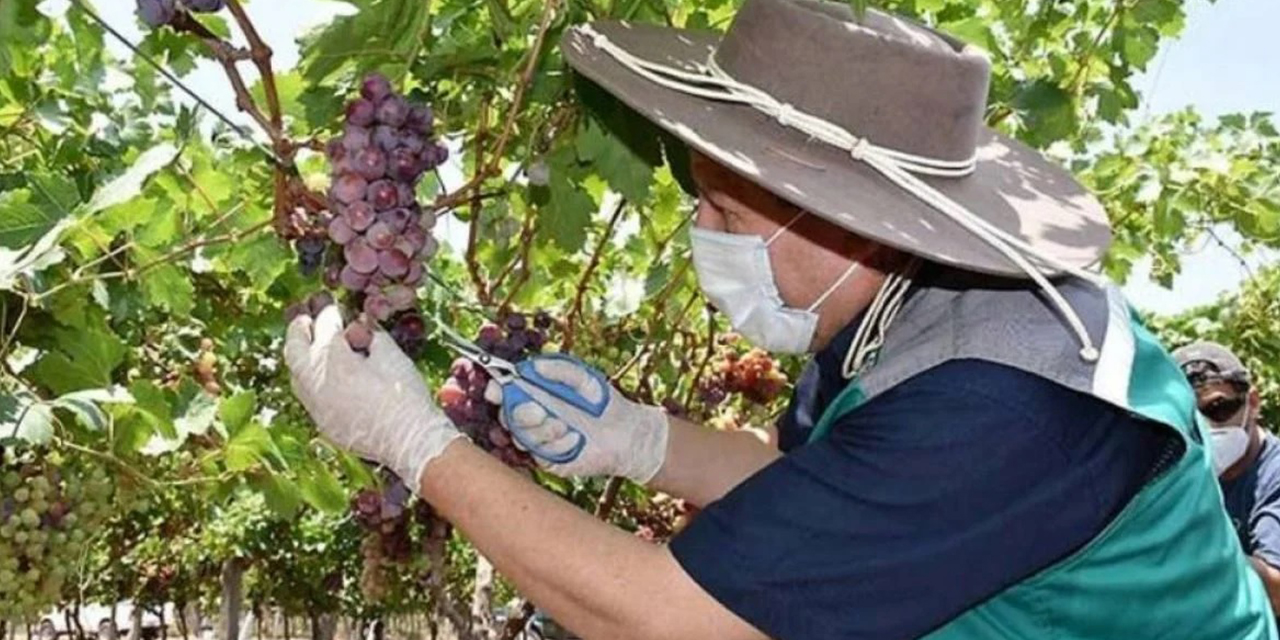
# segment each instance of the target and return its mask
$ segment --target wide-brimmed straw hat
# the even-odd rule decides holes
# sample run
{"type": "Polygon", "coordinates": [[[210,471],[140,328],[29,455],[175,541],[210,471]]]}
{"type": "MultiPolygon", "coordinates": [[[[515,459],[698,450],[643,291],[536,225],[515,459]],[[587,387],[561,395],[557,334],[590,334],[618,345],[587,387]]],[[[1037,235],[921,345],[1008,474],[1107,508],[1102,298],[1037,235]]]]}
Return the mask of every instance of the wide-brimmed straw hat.
{"type": "Polygon", "coordinates": [[[561,47],[573,68],[630,107],[703,154],[800,207],[854,233],[931,260],[974,271],[1021,278],[1030,276],[1028,264],[1045,276],[1096,265],[1111,241],[1110,227],[1102,205],[1065,170],[1031,148],[985,126],[991,62],[979,48],[901,17],[870,10],[859,20],[845,3],[806,0],[746,0],[725,34],[615,21],[595,22],[568,30],[561,47]]]}

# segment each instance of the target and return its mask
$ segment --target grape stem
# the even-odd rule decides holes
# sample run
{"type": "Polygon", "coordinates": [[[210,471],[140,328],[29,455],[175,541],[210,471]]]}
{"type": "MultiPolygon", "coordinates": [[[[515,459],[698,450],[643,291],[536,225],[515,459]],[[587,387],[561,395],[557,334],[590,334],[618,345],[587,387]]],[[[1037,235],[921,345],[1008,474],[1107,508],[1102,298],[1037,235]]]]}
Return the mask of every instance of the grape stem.
{"type": "Polygon", "coordinates": [[[696,372],[690,386],[686,391],[683,401],[685,408],[689,407],[696,392],[715,353],[716,323],[716,314],[712,306],[706,305],[707,321],[707,333],[704,346],[705,352],[696,372]]]}
{"type": "Polygon", "coordinates": [[[599,240],[587,266],[578,281],[572,305],[565,321],[565,327],[563,342],[563,350],[567,352],[572,350],[575,340],[577,323],[582,313],[582,305],[586,291],[599,264],[605,248],[609,245],[617,224],[621,218],[627,204],[626,199],[621,198],[616,205],[606,228],[599,240]]]}
{"type": "Polygon", "coordinates": [[[249,44],[250,57],[257,67],[262,80],[268,109],[271,119],[272,128],[282,139],[282,111],[271,62],[273,51],[260,37],[255,27],[238,0],[226,0],[226,6],[235,19],[249,44]]]}
{"type": "Polygon", "coordinates": [[[492,285],[495,290],[502,285],[518,263],[521,269],[499,308],[508,308],[531,274],[531,266],[529,260],[529,253],[532,246],[532,239],[537,229],[537,217],[534,209],[530,208],[527,212],[520,238],[520,249],[518,255],[509,262],[492,285]]]}

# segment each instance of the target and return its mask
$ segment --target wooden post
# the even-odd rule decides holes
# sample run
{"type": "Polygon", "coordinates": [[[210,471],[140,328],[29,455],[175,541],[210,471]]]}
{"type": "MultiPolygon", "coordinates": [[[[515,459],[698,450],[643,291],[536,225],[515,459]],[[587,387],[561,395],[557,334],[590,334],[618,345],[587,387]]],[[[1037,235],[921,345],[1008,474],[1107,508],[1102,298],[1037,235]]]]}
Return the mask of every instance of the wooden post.
{"type": "Polygon", "coordinates": [[[217,640],[240,640],[240,615],[242,603],[242,581],[244,569],[241,559],[229,559],[223,563],[221,578],[221,601],[219,622],[217,628],[217,640]]]}

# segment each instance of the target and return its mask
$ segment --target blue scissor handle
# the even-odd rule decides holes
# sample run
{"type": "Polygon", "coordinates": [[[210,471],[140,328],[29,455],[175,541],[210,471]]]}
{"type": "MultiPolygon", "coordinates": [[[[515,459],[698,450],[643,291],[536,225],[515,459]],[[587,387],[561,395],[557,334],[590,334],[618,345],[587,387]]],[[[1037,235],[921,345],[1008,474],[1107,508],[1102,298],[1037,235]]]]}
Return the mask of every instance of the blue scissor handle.
{"type": "Polygon", "coordinates": [[[521,378],[560,400],[596,418],[602,416],[611,399],[611,386],[603,374],[574,357],[563,354],[546,354],[527,359],[515,364],[516,371],[521,378]],[[595,381],[603,392],[599,402],[590,402],[572,387],[561,382],[549,379],[537,372],[534,362],[539,360],[560,360],[570,362],[586,371],[595,381]]]}
{"type": "Polygon", "coordinates": [[[502,409],[505,423],[511,436],[524,448],[534,456],[554,464],[561,464],[573,461],[580,455],[586,444],[586,436],[543,404],[539,403],[548,413],[551,417],[561,420],[567,427],[570,433],[577,437],[577,441],[571,449],[562,453],[555,454],[548,452],[525,438],[524,430],[515,425],[512,413],[517,406],[527,402],[536,402],[538,401],[516,383],[508,383],[503,385],[503,405],[502,409]]]}

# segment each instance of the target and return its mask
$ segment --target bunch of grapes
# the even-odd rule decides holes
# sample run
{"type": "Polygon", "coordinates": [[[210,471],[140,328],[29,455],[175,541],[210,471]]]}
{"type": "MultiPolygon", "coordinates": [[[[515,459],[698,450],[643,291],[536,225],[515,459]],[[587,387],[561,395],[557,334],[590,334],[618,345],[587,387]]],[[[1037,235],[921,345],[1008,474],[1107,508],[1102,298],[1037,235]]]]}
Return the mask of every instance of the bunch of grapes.
{"type": "Polygon", "coordinates": [[[61,452],[19,444],[0,445],[0,619],[21,619],[39,615],[58,602],[61,590],[80,548],[107,514],[114,487],[103,469],[78,460],[64,460],[61,452]]]}
{"type": "Polygon", "coordinates": [[[695,508],[684,501],[658,492],[642,503],[634,503],[625,505],[627,512],[635,523],[635,535],[644,540],[657,543],[665,543],[684,528],[696,512],[695,508]]]}
{"type": "MultiPolygon", "coordinates": [[[[490,377],[486,371],[467,358],[458,358],[452,365],[449,378],[437,391],[437,400],[450,419],[479,446],[510,466],[518,468],[533,468],[533,460],[529,455],[519,449],[499,420],[500,407],[487,402],[484,396],[490,377]]],[[[517,313],[508,314],[501,325],[487,324],[480,329],[476,344],[486,351],[509,362],[517,362],[542,351],[546,341],[546,332],[554,323],[546,312],[538,312],[531,324],[525,315],[517,313]]]]}
{"type": "Polygon", "coordinates": [[[380,602],[388,593],[388,571],[404,566],[412,559],[415,547],[413,531],[415,523],[420,531],[418,537],[423,545],[435,543],[448,537],[449,529],[447,522],[437,516],[425,501],[415,500],[410,508],[412,494],[400,479],[388,473],[381,489],[363,489],[355,495],[351,504],[351,511],[355,519],[366,532],[361,544],[362,561],[361,591],[370,602],[380,602]]]}
{"type": "Polygon", "coordinates": [[[714,375],[699,388],[701,399],[709,406],[715,406],[723,402],[729,394],[738,393],[753,403],[768,404],[775,400],[787,386],[788,380],[776,362],[763,350],[755,348],[740,356],[732,347],[724,347],[721,351],[717,360],[713,365],[714,375]]]}
{"type": "Polygon", "coordinates": [[[137,0],[137,13],[144,23],[153,28],[171,23],[182,8],[195,13],[213,13],[222,10],[225,4],[224,0],[137,0]]]}
{"type": "Polygon", "coordinates": [[[434,116],[429,106],[412,104],[393,90],[389,80],[376,73],[363,79],[361,97],[347,104],[344,133],[327,144],[332,179],[329,194],[329,209],[320,217],[323,228],[299,238],[295,244],[304,273],[323,267],[326,286],[348,292],[353,305],[363,312],[363,317],[354,321],[346,336],[355,349],[366,349],[372,335],[370,323],[391,323],[393,337],[409,352],[422,337],[423,323],[412,311],[417,303],[416,288],[424,276],[424,262],[435,254],[439,244],[431,234],[437,216],[417,203],[416,187],[424,173],[447,161],[447,148],[434,138],[434,116]],[[402,322],[402,314],[411,318],[402,322]]]}

